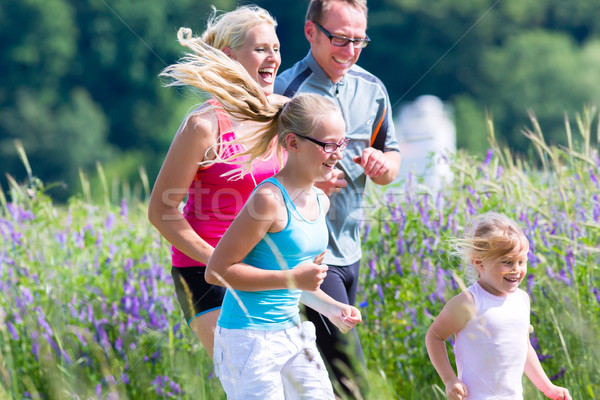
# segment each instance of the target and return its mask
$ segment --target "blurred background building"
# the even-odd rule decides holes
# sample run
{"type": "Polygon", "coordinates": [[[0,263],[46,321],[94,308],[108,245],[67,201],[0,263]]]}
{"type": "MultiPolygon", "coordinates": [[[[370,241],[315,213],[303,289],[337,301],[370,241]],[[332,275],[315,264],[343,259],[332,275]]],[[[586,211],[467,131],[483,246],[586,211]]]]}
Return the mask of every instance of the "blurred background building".
{"type": "Polygon", "coordinates": [[[422,177],[424,185],[435,191],[439,189],[443,181],[451,178],[449,162],[456,151],[456,131],[452,115],[452,107],[442,102],[438,97],[431,95],[421,95],[415,101],[402,104],[398,109],[394,119],[396,132],[402,155],[402,161],[398,181],[405,180],[411,171],[416,178],[422,177]]]}

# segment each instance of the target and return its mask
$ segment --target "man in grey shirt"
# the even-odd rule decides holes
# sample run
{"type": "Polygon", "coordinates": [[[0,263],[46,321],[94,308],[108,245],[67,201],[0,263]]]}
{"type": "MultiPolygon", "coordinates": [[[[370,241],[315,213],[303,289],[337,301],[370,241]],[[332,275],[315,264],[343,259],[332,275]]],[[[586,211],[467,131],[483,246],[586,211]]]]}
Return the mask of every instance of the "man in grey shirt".
{"type": "MultiPolygon", "coordinates": [[[[324,261],[329,267],[327,276],[320,288],[337,300],[353,305],[355,301],[361,253],[360,223],[363,219],[363,198],[367,177],[377,184],[382,185],[388,184],[396,178],[400,164],[400,153],[395,135],[389,98],[385,87],[379,79],[355,64],[362,50],[370,41],[366,33],[367,21],[367,11],[366,0],[311,0],[307,12],[304,32],[311,46],[308,55],[278,77],[275,84],[275,92],[290,97],[299,92],[311,92],[323,95],[333,100],[341,108],[346,124],[346,135],[351,141],[332,179],[318,185],[330,196],[331,206],[327,218],[329,233],[329,247],[324,261]]],[[[364,358],[355,329],[345,339],[317,313],[307,308],[307,316],[317,327],[317,343],[345,395],[352,395],[355,388],[364,386],[361,376],[364,368],[364,358]],[[347,379],[356,383],[347,385],[347,379]]]]}

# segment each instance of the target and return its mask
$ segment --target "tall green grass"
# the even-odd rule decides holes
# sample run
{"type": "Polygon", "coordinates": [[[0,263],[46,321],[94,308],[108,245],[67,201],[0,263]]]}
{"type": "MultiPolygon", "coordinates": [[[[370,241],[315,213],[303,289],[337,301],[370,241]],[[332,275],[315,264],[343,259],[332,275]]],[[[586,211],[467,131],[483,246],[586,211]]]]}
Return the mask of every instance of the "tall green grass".
{"type": "MultiPolygon", "coordinates": [[[[576,119],[575,136],[566,120],[567,149],[546,144],[535,119],[526,133],[536,147],[537,159],[520,159],[497,143],[490,123],[491,150],[483,161],[462,153],[450,160],[455,179],[436,193],[423,186],[415,176],[402,183],[367,193],[371,203],[364,223],[364,254],[358,302],[365,321],[358,327],[367,361],[372,399],[444,399],[442,385],[427,357],[424,342],[425,331],[446,300],[460,291],[454,275],[468,283],[470,274],[449,252],[448,237],[458,235],[472,215],[491,210],[507,213],[521,224],[531,243],[528,281],[521,286],[532,295],[533,338],[545,370],[558,384],[569,388],[576,400],[600,398],[600,283],[599,276],[600,254],[600,163],[594,110],[588,110],[576,119]]],[[[10,190],[0,196],[0,399],[225,399],[207,356],[184,323],[171,284],[169,246],[146,220],[146,202],[150,186],[142,171],[138,189],[116,187],[98,166],[94,187],[82,172],[82,192],[64,205],[57,205],[45,194],[48,188],[29,169],[24,150],[20,149],[29,180],[20,184],[10,178],[10,190]]],[[[525,383],[526,400],[543,398],[529,383],[525,383]]]]}
{"type": "MultiPolygon", "coordinates": [[[[371,194],[377,206],[365,224],[369,233],[365,240],[364,297],[361,301],[366,319],[360,330],[370,367],[394,383],[396,399],[445,399],[441,382],[429,362],[423,340],[429,325],[448,299],[461,291],[452,273],[468,283],[473,275],[459,260],[451,256],[448,238],[461,234],[466,222],[474,215],[491,210],[504,213],[518,221],[530,240],[528,279],[523,287],[532,297],[532,322],[535,332],[532,338],[546,372],[560,385],[567,386],[578,400],[600,398],[600,337],[597,333],[600,328],[600,163],[592,125],[595,110],[586,110],[577,120],[579,137],[573,138],[568,120],[565,121],[569,147],[561,148],[547,144],[533,115],[531,130],[523,131],[535,146],[539,159],[529,160],[518,158],[496,142],[493,127],[489,124],[491,148],[483,162],[462,154],[450,161],[455,179],[437,193],[432,193],[415,178],[388,190],[383,199],[380,193],[371,194]]],[[[545,398],[525,379],[525,399],[545,398]]]]}

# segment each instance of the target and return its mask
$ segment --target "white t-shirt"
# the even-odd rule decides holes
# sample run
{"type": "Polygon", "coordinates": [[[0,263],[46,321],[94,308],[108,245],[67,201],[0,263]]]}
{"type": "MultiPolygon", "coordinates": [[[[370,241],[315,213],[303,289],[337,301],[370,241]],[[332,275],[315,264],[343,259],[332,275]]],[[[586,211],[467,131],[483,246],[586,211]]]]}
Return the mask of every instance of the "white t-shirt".
{"type": "Polygon", "coordinates": [[[520,289],[505,297],[493,295],[482,288],[478,282],[468,288],[474,299],[476,314],[456,336],[454,351],[459,379],[468,387],[468,395],[464,400],[523,400],[522,378],[528,349],[528,337],[530,322],[530,302],[528,294],[520,289]]]}

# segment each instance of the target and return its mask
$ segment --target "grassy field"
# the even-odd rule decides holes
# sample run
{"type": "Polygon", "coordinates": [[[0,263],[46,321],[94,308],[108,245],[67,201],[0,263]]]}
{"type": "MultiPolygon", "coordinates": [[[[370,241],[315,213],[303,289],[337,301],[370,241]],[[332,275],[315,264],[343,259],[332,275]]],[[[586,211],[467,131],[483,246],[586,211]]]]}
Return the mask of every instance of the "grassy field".
{"type": "MultiPolygon", "coordinates": [[[[491,149],[484,161],[461,153],[450,161],[455,179],[435,194],[413,177],[397,185],[368,192],[369,205],[364,223],[364,255],[358,303],[365,321],[359,328],[370,374],[371,399],[444,399],[443,387],[428,359],[424,343],[425,331],[446,300],[460,291],[458,280],[469,282],[469,273],[449,252],[448,237],[460,234],[472,215],[491,210],[505,213],[519,222],[531,242],[528,277],[522,286],[532,297],[533,341],[546,372],[559,385],[569,387],[574,399],[600,399],[600,178],[600,160],[592,111],[578,118],[574,136],[567,124],[568,148],[548,146],[534,122],[529,135],[538,152],[529,159],[518,159],[491,139],[491,149]]],[[[0,399],[225,399],[217,378],[213,376],[211,364],[183,321],[171,284],[169,246],[146,220],[147,179],[142,175],[140,189],[118,190],[107,184],[100,166],[93,184],[82,174],[82,193],[64,205],[56,205],[44,193],[46,189],[30,172],[27,183],[12,182],[10,193],[0,195],[0,399]]],[[[525,399],[543,399],[529,383],[525,382],[525,399]]]]}

